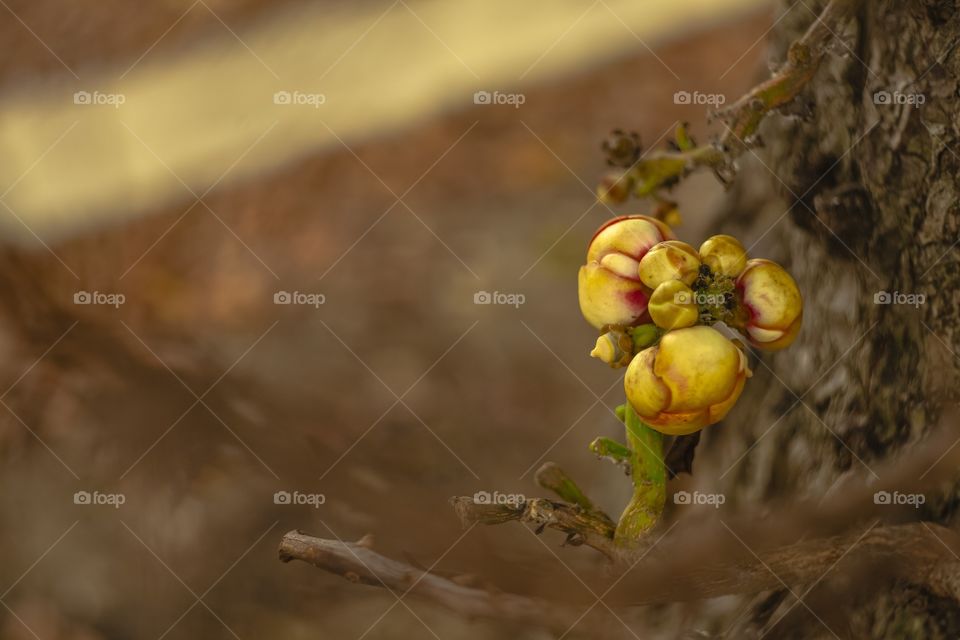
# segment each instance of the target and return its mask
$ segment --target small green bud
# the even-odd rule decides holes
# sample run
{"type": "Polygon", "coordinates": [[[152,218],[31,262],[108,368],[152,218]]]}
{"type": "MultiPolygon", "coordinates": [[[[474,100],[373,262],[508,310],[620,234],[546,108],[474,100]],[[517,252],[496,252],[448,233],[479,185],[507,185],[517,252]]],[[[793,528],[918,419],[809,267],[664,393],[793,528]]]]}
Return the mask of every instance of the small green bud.
{"type": "Polygon", "coordinates": [[[633,340],[634,347],[633,351],[636,353],[654,344],[660,338],[660,331],[656,325],[652,324],[643,324],[629,330],[633,340]]]}

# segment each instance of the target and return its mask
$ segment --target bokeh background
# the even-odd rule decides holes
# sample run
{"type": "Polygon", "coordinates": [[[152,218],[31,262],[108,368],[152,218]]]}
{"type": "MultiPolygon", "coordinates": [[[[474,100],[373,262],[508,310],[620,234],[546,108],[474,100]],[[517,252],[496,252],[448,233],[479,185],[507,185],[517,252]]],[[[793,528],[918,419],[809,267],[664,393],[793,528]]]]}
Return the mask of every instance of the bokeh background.
{"type": "MultiPolygon", "coordinates": [[[[346,582],[302,564],[277,562],[276,544],[287,529],[353,541],[371,532],[381,553],[442,570],[471,573],[501,588],[589,604],[594,598],[578,574],[599,561],[590,549],[561,549],[562,536],[547,531],[541,539],[517,525],[464,530],[446,500],[478,491],[539,495],[531,474],[546,459],[561,463],[610,513],[618,513],[630,490],[625,477],[586,451],[594,436],[620,434],[612,408],[622,402],[619,375],[586,357],[595,336],[577,312],[576,271],[592,231],[607,218],[646,206],[609,207],[596,202],[592,189],[605,169],[599,143],[614,126],[638,131],[646,146],[661,145],[679,121],[689,121],[695,137],[708,138],[707,105],[676,105],[675,91],[717,93],[733,100],[766,71],[766,35],[775,18],[769,4],[755,0],[322,1],[155,0],[148,3],[1,1],[0,31],[7,53],[0,62],[0,350],[1,637],[8,638],[537,638],[540,632],[460,618],[429,603],[346,582]],[[325,496],[320,507],[275,504],[278,490],[325,496]],[[75,492],[123,495],[122,506],[75,504],[75,492]],[[480,292],[508,294],[523,304],[476,304],[480,292]],[[323,305],[274,303],[281,292],[322,299],[323,305]],[[499,92],[506,104],[476,104],[477,91],[499,92]]],[[[702,630],[691,622],[696,609],[722,627],[739,613],[735,600],[639,609],[619,620],[598,606],[571,633],[571,637],[676,637],[702,630]]],[[[684,220],[679,237],[698,244],[728,201],[712,175],[697,175],[675,192],[684,220]]]]}

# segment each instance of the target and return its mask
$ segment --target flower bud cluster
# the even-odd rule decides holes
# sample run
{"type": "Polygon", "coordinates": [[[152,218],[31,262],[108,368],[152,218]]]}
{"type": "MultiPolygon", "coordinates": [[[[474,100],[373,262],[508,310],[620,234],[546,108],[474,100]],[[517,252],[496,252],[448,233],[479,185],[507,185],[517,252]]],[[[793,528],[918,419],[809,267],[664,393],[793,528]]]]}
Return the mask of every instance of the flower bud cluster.
{"type": "Polygon", "coordinates": [[[782,267],[766,259],[749,259],[743,245],[730,235],[717,235],[707,239],[698,249],[676,239],[670,227],[655,218],[637,215],[613,219],[598,230],[589,245],[586,262],[579,274],[579,303],[585,319],[602,332],[591,355],[615,367],[627,366],[625,388],[628,401],[643,421],[666,434],[688,434],[722,419],[738,399],[750,372],[741,344],[712,325],[720,323],[741,332],[748,343],[762,350],[778,350],[790,345],[798,335],[802,320],[802,297],[794,280],[782,267]]]}

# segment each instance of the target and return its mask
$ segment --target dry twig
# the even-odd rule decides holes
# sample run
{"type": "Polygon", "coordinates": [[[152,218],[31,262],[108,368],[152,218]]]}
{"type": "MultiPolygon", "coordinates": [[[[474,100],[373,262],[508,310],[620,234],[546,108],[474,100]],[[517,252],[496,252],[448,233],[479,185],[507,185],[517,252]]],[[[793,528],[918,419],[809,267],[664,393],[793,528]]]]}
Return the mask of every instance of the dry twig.
{"type": "MultiPolygon", "coordinates": [[[[606,600],[610,606],[622,608],[633,606],[698,600],[736,594],[754,594],[787,587],[799,592],[800,585],[815,584],[832,571],[840,573],[851,567],[870,575],[875,584],[877,575],[922,585],[939,596],[960,601],[960,563],[945,544],[938,544],[933,537],[953,541],[955,534],[937,525],[919,523],[875,528],[865,535],[850,534],[794,544],[778,550],[748,554],[742,560],[707,563],[690,570],[690,560],[672,549],[625,576],[617,590],[627,595],[611,594],[606,600]]],[[[383,587],[397,594],[413,593],[466,617],[481,617],[563,631],[570,629],[580,611],[575,607],[563,606],[533,597],[490,590],[469,585],[465,579],[443,577],[378,554],[365,542],[351,543],[317,538],[292,530],[282,538],[279,551],[281,561],[300,560],[356,583],[383,587]]]]}
{"type": "Polygon", "coordinates": [[[353,543],[316,538],[299,531],[289,531],[281,540],[279,555],[281,561],[300,560],[356,583],[383,587],[399,596],[409,593],[428,599],[463,616],[487,618],[513,622],[560,631],[566,631],[573,622],[576,611],[540,599],[506,593],[494,592],[466,584],[468,579],[446,578],[386,557],[372,550],[369,538],[353,543]]]}

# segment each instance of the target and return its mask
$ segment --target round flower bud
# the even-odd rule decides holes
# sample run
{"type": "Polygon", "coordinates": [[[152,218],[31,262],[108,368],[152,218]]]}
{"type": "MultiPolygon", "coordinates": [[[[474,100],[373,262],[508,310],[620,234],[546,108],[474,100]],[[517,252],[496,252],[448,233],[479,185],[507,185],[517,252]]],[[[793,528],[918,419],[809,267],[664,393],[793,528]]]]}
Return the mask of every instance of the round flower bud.
{"type": "Polygon", "coordinates": [[[639,279],[647,286],[654,289],[662,283],[671,280],[679,280],[688,285],[692,285],[699,273],[700,261],[698,254],[689,244],[680,241],[670,240],[661,243],[650,249],[639,263],[639,279]]]}
{"type": "Polygon", "coordinates": [[[726,337],[711,327],[701,325],[671,331],[665,334],[657,345],[643,351],[634,357],[627,369],[624,382],[627,399],[640,418],[653,428],[667,435],[682,435],[694,432],[721,420],[735,403],[741,394],[746,378],[751,375],[744,354],[726,337]]]}
{"type": "Polygon", "coordinates": [[[692,289],[679,280],[670,280],[660,284],[654,291],[648,303],[648,310],[652,320],[658,327],[669,330],[687,327],[696,324],[699,318],[699,311],[692,289]]]}
{"type": "Polygon", "coordinates": [[[747,315],[743,328],[749,342],[757,348],[773,351],[785,348],[793,342],[799,332],[802,321],[802,297],[794,279],[779,265],[766,259],[753,259],[748,261],[746,267],[737,280],[736,287],[741,304],[747,315]]]}
{"type": "Polygon", "coordinates": [[[639,262],[653,246],[673,236],[669,227],[656,219],[645,216],[636,215],[617,218],[608,222],[597,231],[588,248],[586,264],[580,268],[578,283],[580,308],[587,321],[598,329],[611,325],[630,326],[639,321],[646,313],[650,291],[640,280],[638,274],[639,262]]]}
{"type": "Polygon", "coordinates": [[[740,275],[746,266],[747,260],[747,252],[737,239],[729,235],[716,235],[707,239],[701,246],[699,252],[701,261],[708,266],[714,274],[720,274],[732,277],[740,275]]]}

